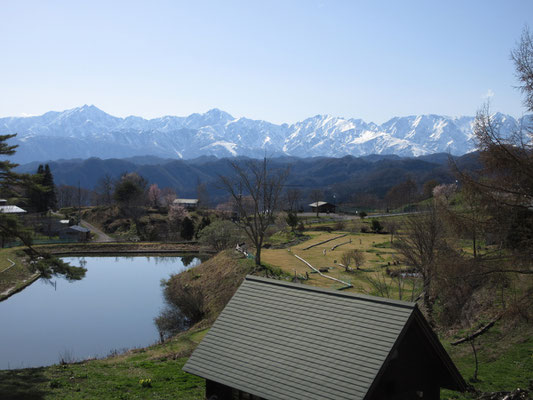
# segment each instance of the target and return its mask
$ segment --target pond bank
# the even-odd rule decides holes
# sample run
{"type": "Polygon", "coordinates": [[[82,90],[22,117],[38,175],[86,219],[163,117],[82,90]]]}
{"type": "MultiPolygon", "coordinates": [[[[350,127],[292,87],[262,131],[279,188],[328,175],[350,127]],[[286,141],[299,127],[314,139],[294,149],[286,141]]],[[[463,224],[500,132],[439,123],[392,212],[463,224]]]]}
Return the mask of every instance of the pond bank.
{"type": "Polygon", "coordinates": [[[129,254],[164,253],[211,253],[210,250],[202,248],[195,242],[162,243],[158,242],[151,242],[133,243],[126,242],[122,243],[84,243],[38,246],[38,248],[55,255],[78,254],[84,253],[95,254],[129,254]]]}
{"type": "Polygon", "coordinates": [[[23,280],[14,286],[11,287],[0,293],[0,302],[1,302],[7,299],[13,295],[21,291],[25,288],[30,285],[38,279],[42,275],[39,273],[35,273],[35,274],[26,279],[23,280]]]}
{"type": "MultiPolygon", "coordinates": [[[[202,248],[195,242],[162,243],[154,242],[150,242],[132,243],[128,242],[120,243],[76,243],[45,245],[41,245],[33,246],[37,249],[58,256],[85,255],[138,255],[163,254],[167,255],[176,254],[212,254],[211,250],[202,248]]],[[[4,289],[0,293],[0,302],[19,292],[37,280],[41,275],[37,273],[28,276],[27,266],[22,262],[18,262],[11,270],[20,270],[24,269],[25,274],[17,274],[16,271],[10,271],[12,276],[5,279],[9,281],[4,289]]],[[[11,249],[2,249],[1,251],[8,251],[11,249]]]]}

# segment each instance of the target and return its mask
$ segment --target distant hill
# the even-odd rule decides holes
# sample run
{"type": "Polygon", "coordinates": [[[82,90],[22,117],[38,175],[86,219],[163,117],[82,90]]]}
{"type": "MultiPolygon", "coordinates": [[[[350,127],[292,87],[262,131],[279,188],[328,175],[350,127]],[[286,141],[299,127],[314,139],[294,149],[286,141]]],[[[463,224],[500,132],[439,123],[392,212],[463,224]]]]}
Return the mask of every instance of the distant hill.
{"type": "MultiPolygon", "coordinates": [[[[448,165],[449,155],[437,155],[414,158],[405,158],[394,156],[370,156],[357,158],[352,156],[337,158],[319,157],[309,158],[279,157],[271,159],[272,168],[291,168],[286,187],[299,188],[305,196],[313,189],[320,188],[326,191],[326,199],[332,201],[334,194],[337,202],[347,201],[356,193],[369,193],[381,197],[393,186],[404,181],[409,177],[421,186],[426,180],[437,179],[440,183],[453,182],[455,179],[448,165]]],[[[125,159],[101,159],[97,158],[49,161],[56,185],[66,184],[91,189],[95,188],[101,178],[106,175],[116,179],[123,173],[135,172],[141,175],[151,183],[157,183],[160,188],[171,187],[182,197],[195,197],[197,184],[204,183],[213,202],[223,201],[227,195],[218,188],[217,181],[219,175],[232,175],[232,170],[227,159],[221,159],[206,157],[190,160],[170,160],[153,157],[140,157],[125,159]]],[[[474,169],[479,167],[478,153],[471,153],[465,156],[452,158],[461,168],[474,169]]],[[[16,171],[32,173],[36,171],[39,163],[34,162],[19,166],[16,171]]],[[[243,163],[247,159],[232,159],[243,163]]]]}

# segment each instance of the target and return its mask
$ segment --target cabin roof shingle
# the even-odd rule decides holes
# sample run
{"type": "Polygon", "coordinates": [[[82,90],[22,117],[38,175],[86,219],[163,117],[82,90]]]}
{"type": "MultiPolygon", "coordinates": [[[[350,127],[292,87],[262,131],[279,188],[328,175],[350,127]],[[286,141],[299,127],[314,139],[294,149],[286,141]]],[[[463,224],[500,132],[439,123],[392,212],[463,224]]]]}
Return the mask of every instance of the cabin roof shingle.
{"type": "Polygon", "coordinates": [[[183,368],[185,371],[266,399],[364,399],[404,329],[418,311],[416,304],[344,292],[321,289],[299,284],[293,284],[270,279],[248,276],[183,368]]]}

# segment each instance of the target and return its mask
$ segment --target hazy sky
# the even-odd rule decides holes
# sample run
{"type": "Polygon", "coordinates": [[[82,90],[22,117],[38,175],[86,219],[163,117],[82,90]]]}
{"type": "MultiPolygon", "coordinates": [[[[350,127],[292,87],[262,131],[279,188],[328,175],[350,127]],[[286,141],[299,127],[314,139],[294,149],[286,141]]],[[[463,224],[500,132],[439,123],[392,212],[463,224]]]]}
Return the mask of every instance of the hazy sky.
{"type": "Polygon", "coordinates": [[[289,123],[319,114],[359,118],[380,123],[394,116],[428,113],[452,115],[474,115],[488,94],[492,99],[493,109],[518,116],[523,112],[509,53],[519,39],[525,23],[533,29],[533,0],[437,1],[325,1],[264,0],[260,1],[46,1],[0,0],[0,116],[30,115],[92,104],[115,116],[137,115],[150,118],[165,115],[185,115],[219,107],[235,116],[289,123]]]}

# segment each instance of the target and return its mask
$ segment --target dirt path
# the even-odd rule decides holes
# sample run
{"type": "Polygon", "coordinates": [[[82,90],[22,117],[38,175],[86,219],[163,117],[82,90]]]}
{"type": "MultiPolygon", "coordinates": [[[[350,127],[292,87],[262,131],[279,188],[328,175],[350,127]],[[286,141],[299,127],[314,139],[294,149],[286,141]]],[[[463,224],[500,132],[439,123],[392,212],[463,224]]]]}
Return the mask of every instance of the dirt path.
{"type": "Polygon", "coordinates": [[[93,233],[96,234],[96,238],[92,241],[100,243],[107,242],[114,242],[115,240],[109,236],[107,235],[102,231],[86,221],[82,220],[80,224],[82,226],[88,229],[93,233]]]}

